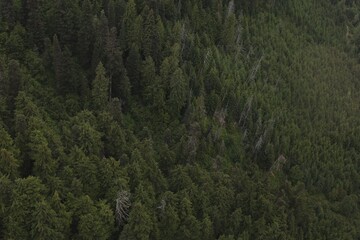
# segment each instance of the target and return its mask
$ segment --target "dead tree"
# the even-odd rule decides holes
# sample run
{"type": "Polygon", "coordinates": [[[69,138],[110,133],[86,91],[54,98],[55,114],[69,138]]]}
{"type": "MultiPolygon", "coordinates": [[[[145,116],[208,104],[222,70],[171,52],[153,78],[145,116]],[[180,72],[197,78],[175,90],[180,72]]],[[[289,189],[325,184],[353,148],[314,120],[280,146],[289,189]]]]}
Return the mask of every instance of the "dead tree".
{"type": "Polygon", "coordinates": [[[274,174],[275,173],[281,171],[281,170],[283,166],[287,161],[287,159],[282,155],[281,154],[278,158],[273,164],[270,169],[270,172],[273,176],[274,174]]]}
{"type": "Polygon", "coordinates": [[[122,191],[118,193],[116,201],[116,219],[118,223],[119,226],[123,225],[129,215],[129,209],[131,205],[130,198],[130,193],[127,191],[122,191]]]}

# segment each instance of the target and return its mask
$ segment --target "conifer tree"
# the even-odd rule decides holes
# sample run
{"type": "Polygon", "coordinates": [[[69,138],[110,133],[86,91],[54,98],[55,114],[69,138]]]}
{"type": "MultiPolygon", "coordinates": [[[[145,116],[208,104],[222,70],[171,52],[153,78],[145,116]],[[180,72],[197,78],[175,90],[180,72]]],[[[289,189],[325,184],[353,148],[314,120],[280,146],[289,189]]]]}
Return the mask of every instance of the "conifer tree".
{"type": "Polygon", "coordinates": [[[20,60],[24,59],[26,44],[26,40],[25,42],[26,36],[26,31],[24,27],[19,24],[16,24],[12,30],[6,42],[4,43],[5,47],[5,52],[13,59],[20,60]]]}
{"type": "Polygon", "coordinates": [[[149,56],[154,57],[155,57],[156,49],[158,43],[156,42],[157,38],[156,30],[156,25],[154,13],[152,9],[151,8],[148,12],[147,16],[145,17],[144,24],[143,44],[142,44],[145,57],[149,56]]]}
{"type": "Polygon", "coordinates": [[[65,79],[64,59],[62,51],[60,45],[57,35],[54,35],[53,40],[53,65],[55,74],[55,78],[56,80],[55,85],[60,92],[63,92],[63,90],[65,79]]]}
{"type": "Polygon", "coordinates": [[[127,57],[126,64],[127,75],[128,75],[131,85],[133,94],[137,94],[141,92],[140,80],[141,74],[141,57],[138,48],[134,45],[132,45],[129,52],[129,56],[127,57]]]}
{"type": "Polygon", "coordinates": [[[128,223],[125,225],[120,237],[121,240],[126,239],[133,240],[137,239],[138,240],[146,240],[150,239],[150,234],[152,230],[152,225],[151,218],[149,214],[148,209],[140,202],[134,202],[133,206],[128,219],[128,223]]]}
{"type": "Polygon", "coordinates": [[[105,55],[106,51],[105,52],[107,36],[109,35],[108,19],[105,15],[104,11],[102,11],[100,17],[101,18],[95,18],[94,21],[94,31],[95,37],[94,46],[92,54],[91,65],[92,73],[96,73],[96,69],[99,63],[104,60],[105,55]]]}
{"type": "Polygon", "coordinates": [[[105,202],[101,201],[95,206],[97,207],[92,209],[93,211],[83,215],[80,218],[78,229],[79,231],[79,239],[94,239],[104,240],[109,239],[113,231],[114,221],[114,217],[113,213],[108,205],[105,202]]]}
{"type": "Polygon", "coordinates": [[[17,179],[14,186],[13,193],[13,202],[9,210],[9,213],[6,219],[5,226],[5,238],[10,239],[30,239],[33,237],[31,234],[33,228],[34,220],[33,215],[35,208],[36,204],[44,200],[44,195],[45,187],[38,178],[30,176],[30,177],[23,179],[17,179]]]}
{"type": "Polygon", "coordinates": [[[222,34],[221,35],[222,39],[222,43],[225,49],[229,52],[233,51],[235,46],[236,36],[236,27],[237,21],[235,16],[234,13],[230,13],[230,15],[226,17],[222,34]]]}
{"type": "Polygon", "coordinates": [[[102,63],[100,62],[96,70],[96,76],[92,84],[92,104],[94,109],[99,111],[107,107],[107,104],[109,100],[109,80],[106,76],[105,69],[102,63]]]}
{"type": "Polygon", "coordinates": [[[4,0],[0,3],[1,7],[1,15],[2,17],[0,19],[3,20],[7,23],[9,28],[11,29],[15,24],[16,19],[15,18],[15,12],[13,0],[4,0]]]}
{"type": "Polygon", "coordinates": [[[0,168],[0,175],[5,175],[9,176],[10,179],[14,179],[18,177],[19,177],[19,171],[20,163],[18,159],[19,153],[18,149],[14,146],[14,143],[11,137],[3,127],[0,122],[0,163],[1,161],[0,168]]]}
{"type": "Polygon", "coordinates": [[[77,43],[77,51],[79,55],[79,59],[82,66],[85,67],[89,67],[90,62],[91,58],[90,52],[94,37],[92,19],[93,21],[92,8],[91,4],[89,0],[85,0],[82,4],[82,14],[80,20],[80,28],[78,32],[77,43]]]}
{"type": "Polygon", "coordinates": [[[110,0],[108,4],[107,16],[108,16],[109,23],[109,27],[110,29],[114,27],[116,27],[116,13],[115,4],[114,0],[110,0]]]}
{"type": "Polygon", "coordinates": [[[43,43],[45,35],[45,31],[44,20],[43,18],[41,2],[37,0],[23,0],[23,7],[26,8],[22,10],[26,13],[25,20],[25,24],[23,25],[27,27],[27,32],[29,35],[30,44],[35,44],[38,48],[43,49],[43,43]]]}
{"type": "Polygon", "coordinates": [[[14,110],[14,108],[15,100],[18,94],[18,92],[22,90],[23,86],[23,81],[22,79],[20,66],[19,62],[15,60],[11,60],[9,63],[8,68],[9,68],[8,73],[9,87],[8,98],[9,104],[9,108],[10,110],[14,110]]]}
{"type": "Polygon", "coordinates": [[[47,140],[39,130],[31,131],[29,138],[29,146],[30,152],[29,154],[31,159],[34,163],[33,173],[37,176],[44,181],[48,180],[50,177],[55,175],[56,167],[56,161],[52,158],[52,154],[50,149],[49,149],[47,140]]]}
{"type": "Polygon", "coordinates": [[[151,57],[147,57],[143,63],[141,75],[141,88],[143,89],[142,93],[143,99],[145,100],[144,102],[149,104],[154,101],[152,101],[152,89],[151,89],[155,82],[158,77],[156,74],[155,64],[152,58],[151,57]]]}
{"type": "Polygon", "coordinates": [[[174,109],[175,116],[176,116],[184,105],[187,98],[188,90],[188,85],[185,77],[182,72],[181,68],[177,68],[170,78],[170,95],[169,97],[170,109],[174,109]]]}
{"type": "Polygon", "coordinates": [[[126,42],[127,46],[131,46],[132,43],[135,43],[138,37],[137,35],[136,37],[135,27],[135,23],[137,14],[136,9],[136,4],[134,0],[129,0],[126,5],[126,9],[124,14],[123,23],[123,28],[125,31],[124,33],[126,37],[126,42]]]}

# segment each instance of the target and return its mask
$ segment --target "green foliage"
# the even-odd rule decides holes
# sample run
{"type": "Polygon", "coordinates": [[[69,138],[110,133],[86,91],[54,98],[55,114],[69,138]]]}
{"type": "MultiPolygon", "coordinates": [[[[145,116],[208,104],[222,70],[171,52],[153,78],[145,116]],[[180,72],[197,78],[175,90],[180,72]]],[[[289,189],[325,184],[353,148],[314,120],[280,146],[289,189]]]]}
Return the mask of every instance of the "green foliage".
{"type": "Polygon", "coordinates": [[[124,229],[119,239],[121,240],[123,239],[136,240],[134,239],[145,240],[150,239],[150,231],[151,233],[153,223],[152,222],[148,211],[145,207],[144,205],[139,202],[135,202],[132,208],[131,212],[129,216],[128,223],[124,228],[124,229]]]}
{"type": "Polygon", "coordinates": [[[360,7],[358,1],[295,0],[277,1],[160,0],[156,1],[132,0],[48,0],[1,0],[0,5],[0,239],[297,239],[358,239],[360,235],[359,187],[360,183],[360,116],[359,79],[360,7]]]}
{"type": "Polygon", "coordinates": [[[105,69],[102,63],[100,62],[96,70],[96,76],[92,84],[92,103],[94,110],[101,110],[107,107],[107,103],[109,100],[109,80],[106,76],[105,69]]]}
{"type": "Polygon", "coordinates": [[[101,201],[97,205],[93,210],[93,211],[81,216],[80,219],[78,228],[79,230],[79,239],[99,239],[104,240],[109,239],[112,233],[114,222],[114,217],[112,211],[106,203],[101,201]]]}

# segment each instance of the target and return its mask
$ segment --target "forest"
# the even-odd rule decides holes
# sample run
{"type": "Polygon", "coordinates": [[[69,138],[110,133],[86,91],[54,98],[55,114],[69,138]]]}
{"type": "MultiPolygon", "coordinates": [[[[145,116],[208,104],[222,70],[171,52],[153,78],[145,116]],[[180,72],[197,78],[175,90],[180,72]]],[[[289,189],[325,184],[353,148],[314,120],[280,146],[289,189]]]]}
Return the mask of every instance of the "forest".
{"type": "Polygon", "coordinates": [[[256,239],[267,240],[345,240],[360,239],[360,0],[0,0],[0,239],[19,240],[65,240],[69,239],[90,240],[168,240],[251,240],[256,239]]]}

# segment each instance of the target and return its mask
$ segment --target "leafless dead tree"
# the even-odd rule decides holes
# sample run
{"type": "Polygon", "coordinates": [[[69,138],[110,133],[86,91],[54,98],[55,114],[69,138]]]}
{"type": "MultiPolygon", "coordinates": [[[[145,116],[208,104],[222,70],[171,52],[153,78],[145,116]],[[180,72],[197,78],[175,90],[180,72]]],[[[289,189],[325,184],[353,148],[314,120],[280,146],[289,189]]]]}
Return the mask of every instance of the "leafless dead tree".
{"type": "Polygon", "coordinates": [[[233,0],[231,0],[228,5],[227,17],[231,16],[229,15],[233,13],[235,9],[235,5],[233,0]]]}
{"type": "Polygon", "coordinates": [[[238,123],[242,127],[244,127],[249,113],[251,110],[253,99],[252,95],[247,101],[242,112],[241,113],[238,123]]]}
{"type": "Polygon", "coordinates": [[[209,65],[210,62],[213,57],[212,54],[211,49],[207,49],[203,62],[204,68],[202,69],[208,69],[209,65]]]}
{"type": "Polygon", "coordinates": [[[261,66],[261,63],[263,59],[263,54],[257,62],[256,62],[251,70],[250,74],[249,75],[248,81],[253,81],[255,78],[261,66]]]}
{"type": "Polygon", "coordinates": [[[130,193],[127,191],[120,191],[117,196],[116,203],[116,219],[120,227],[124,222],[125,222],[129,215],[129,212],[128,212],[131,205],[130,198],[130,193]]]}
{"type": "Polygon", "coordinates": [[[262,135],[261,135],[258,140],[255,146],[255,151],[257,152],[260,148],[261,150],[262,145],[263,147],[264,139],[262,135]]]}
{"type": "Polygon", "coordinates": [[[158,205],[157,209],[160,209],[162,213],[165,211],[166,205],[166,201],[163,199],[162,199],[159,206],[158,205]]]}
{"type": "Polygon", "coordinates": [[[273,176],[275,172],[279,172],[282,168],[283,166],[287,161],[287,159],[282,155],[281,154],[273,164],[270,169],[270,173],[271,172],[273,176]]]}
{"type": "Polygon", "coordinates": [[[224,126],[226,122],[226,109],[225,109],[221,108],[223,109],[217,110],[214,112],[214,119],[217,120],[221,127],[225,127],[224,126]]]}

